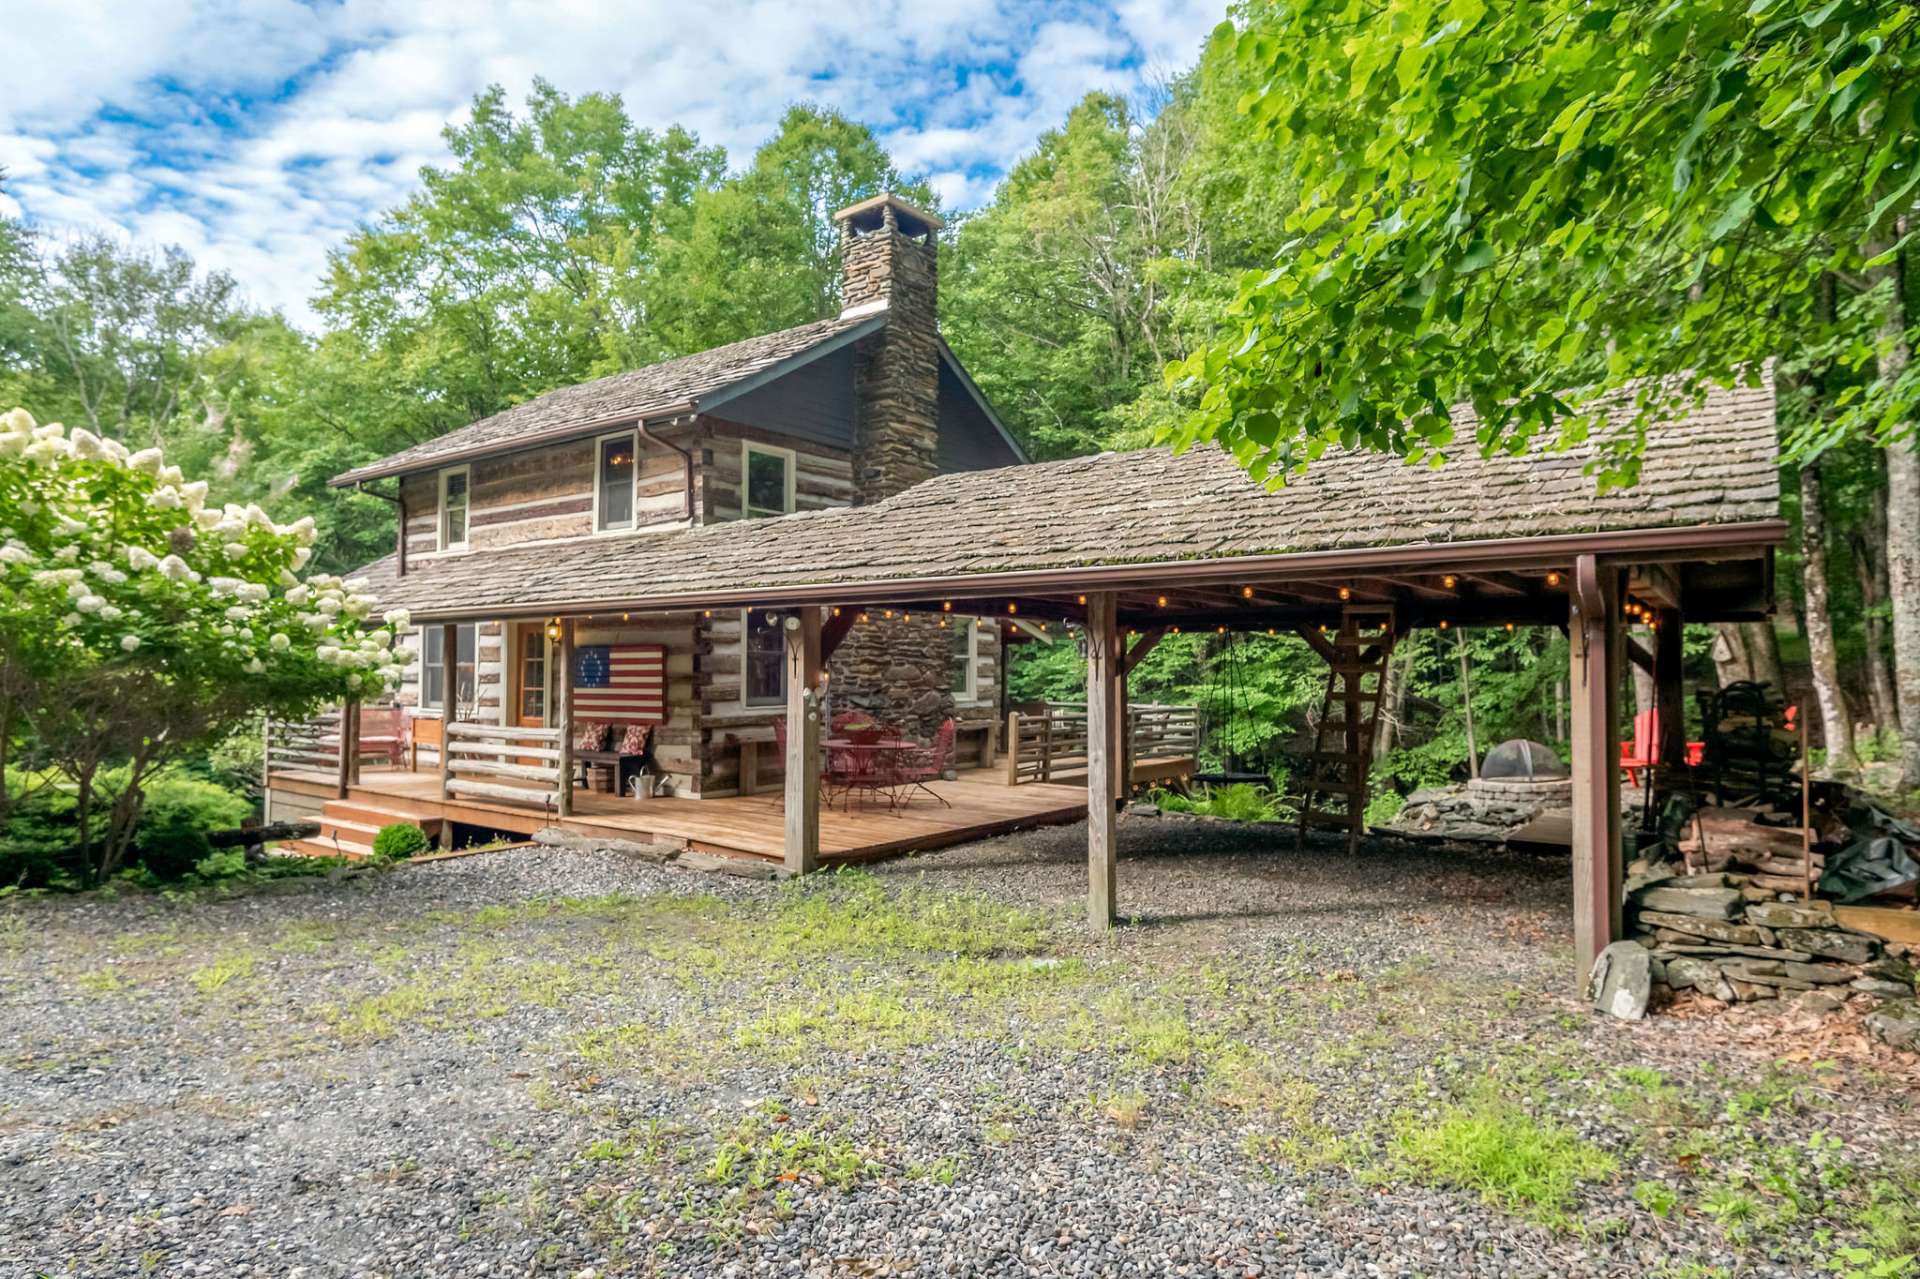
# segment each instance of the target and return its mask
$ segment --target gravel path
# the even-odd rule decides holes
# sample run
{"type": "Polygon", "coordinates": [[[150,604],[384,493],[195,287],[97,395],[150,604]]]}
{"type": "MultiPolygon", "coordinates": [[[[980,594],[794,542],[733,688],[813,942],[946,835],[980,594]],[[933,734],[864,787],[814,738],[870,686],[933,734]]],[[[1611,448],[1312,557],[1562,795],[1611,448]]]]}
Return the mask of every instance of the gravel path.
{"type": "Polygon", "coordinates": [[[1586,1014],[1573,999],[1564,863],[1382,843],[1349,860],[1324,847],[1293,853],[1290,835],[1172,817],[1123,822],[1120,904],[1134,919],[1107,942],[1083,931],[1084,830],[1030,832],[789,887],[702,874],[609,852],[520,850],[199,900],[72,898],[6,903],[0,923],[0,1275],[439,1276],[510,1275],[1327,1275],[1680,1276],[1817,1274],[1839,1246],[1920,1248],[1919,1181],[1913,1062],[1867,1044],[1844,1018],[1809,1029],[1784,1010],[1621,1024],[1586,1014]]]}

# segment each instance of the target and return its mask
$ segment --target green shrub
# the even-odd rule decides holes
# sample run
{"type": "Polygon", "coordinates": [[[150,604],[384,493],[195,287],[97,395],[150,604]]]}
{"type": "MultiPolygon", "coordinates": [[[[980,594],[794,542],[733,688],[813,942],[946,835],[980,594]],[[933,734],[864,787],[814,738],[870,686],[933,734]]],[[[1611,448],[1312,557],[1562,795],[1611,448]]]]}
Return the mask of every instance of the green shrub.
{"type": "Polygon", "coordinates": [[[372,847],[374,860],[383,864],[406,859],[425,851],[431,846],[424,832],[419,826],[403,823],[394,823],[382,827],[376,834],[372,847]]]}
{"type": "Polygon", "coordinates": [[[147,784],[144,809],[129,859],[164,882],[188,877],[213,851],[206,838],[208,833],[238,827],[252,815],[253,803],[216,784],[176,774],[166,774],[147,784]]]}
{"type": "Polygon", "coordinates": [[[1156,790],[1150,798],[1164,812],[1210,816],[1237,822],[1267,822],[1285,820],[1288,814],[1278,797],[1269,789],[1248,783],[1237,783],[1222,787],[1203,787],[1198,797],[1184,796],[1172,791],[1156,790]]]}

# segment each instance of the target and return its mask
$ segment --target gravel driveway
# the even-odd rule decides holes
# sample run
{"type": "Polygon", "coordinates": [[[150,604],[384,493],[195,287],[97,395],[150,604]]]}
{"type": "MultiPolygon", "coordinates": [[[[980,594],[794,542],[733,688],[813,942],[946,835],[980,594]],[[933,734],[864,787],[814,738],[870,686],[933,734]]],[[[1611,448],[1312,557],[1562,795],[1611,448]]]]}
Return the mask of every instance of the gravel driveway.
{"type": "Polygon", "coordinates": [[[1816,1274],[1851,1247],[1878,1261],[1920,1250],[1914,1062],[1867,1043],[1851,1020],[1754,1009],[1625,1025],[1586,1014],[1573,998],[1565,863],[1402,845],[1294,853],[1290,835],[1169,817],[1123,823],[1120,894],[1132,923],[1104,942],[1083,929],[1084,828],[1056,827],[787,886],[710,876],[609,852],[519,850],[195,900],[96,897],[0,902],[0,1276],[918,1275],[1706,1276],[1816,1274]]]}

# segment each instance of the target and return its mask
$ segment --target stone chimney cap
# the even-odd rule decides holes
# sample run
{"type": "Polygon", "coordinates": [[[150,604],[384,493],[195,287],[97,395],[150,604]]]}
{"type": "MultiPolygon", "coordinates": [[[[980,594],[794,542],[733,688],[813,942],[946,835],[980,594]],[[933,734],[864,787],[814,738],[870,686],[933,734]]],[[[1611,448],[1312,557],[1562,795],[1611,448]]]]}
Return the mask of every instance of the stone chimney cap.
{"type": "Polygon", "coordinates": [[[942,219],[889,192],[885,192],[843,208],[832,215],[835,222],[846,223],[856,232],[865,233],[880,229],[887,222],[887,211],[891,209],[895,226],[900,233],[911,237],[939,230],[944,224],[942,219]]]}

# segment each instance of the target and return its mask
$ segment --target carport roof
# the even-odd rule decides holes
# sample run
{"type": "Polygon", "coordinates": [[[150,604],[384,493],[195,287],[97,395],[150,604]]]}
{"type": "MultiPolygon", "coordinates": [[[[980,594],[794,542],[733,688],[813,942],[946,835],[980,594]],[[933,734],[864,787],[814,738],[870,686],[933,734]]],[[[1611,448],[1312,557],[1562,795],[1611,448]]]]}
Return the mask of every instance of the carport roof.
{"type": "MultiPolygon", "coordinates": [[[[1470,451],[1433,470],[1369,452],[1332,452],[1285,488],[1269,492],[1216,447],[1126,452],[940,476],[872,505],[648,534],[596,537],[413,559],[402,578],[390,556],[362,570],[385,604],[409,606],[421,621],[752,604],[851,603],[940,598],[1057,599],[1068,616],[1076,590],[1174,587],[1201,579],[1242,581],[1369,573],[1391,577],[1450,568],[1546,569],[1584,550],[1630,558],[1680,560],[1758,557],[1780,540],[1774,394],[1771,379],[1713,392],[1691,413],[1651,430],[1638,485],[1602,494],[1585,470],[1594,446],[1484,458],[1470,451]]],[[[1461,439],[1471,439],[1472,415],[1461,413],[1461,439]]]]}

